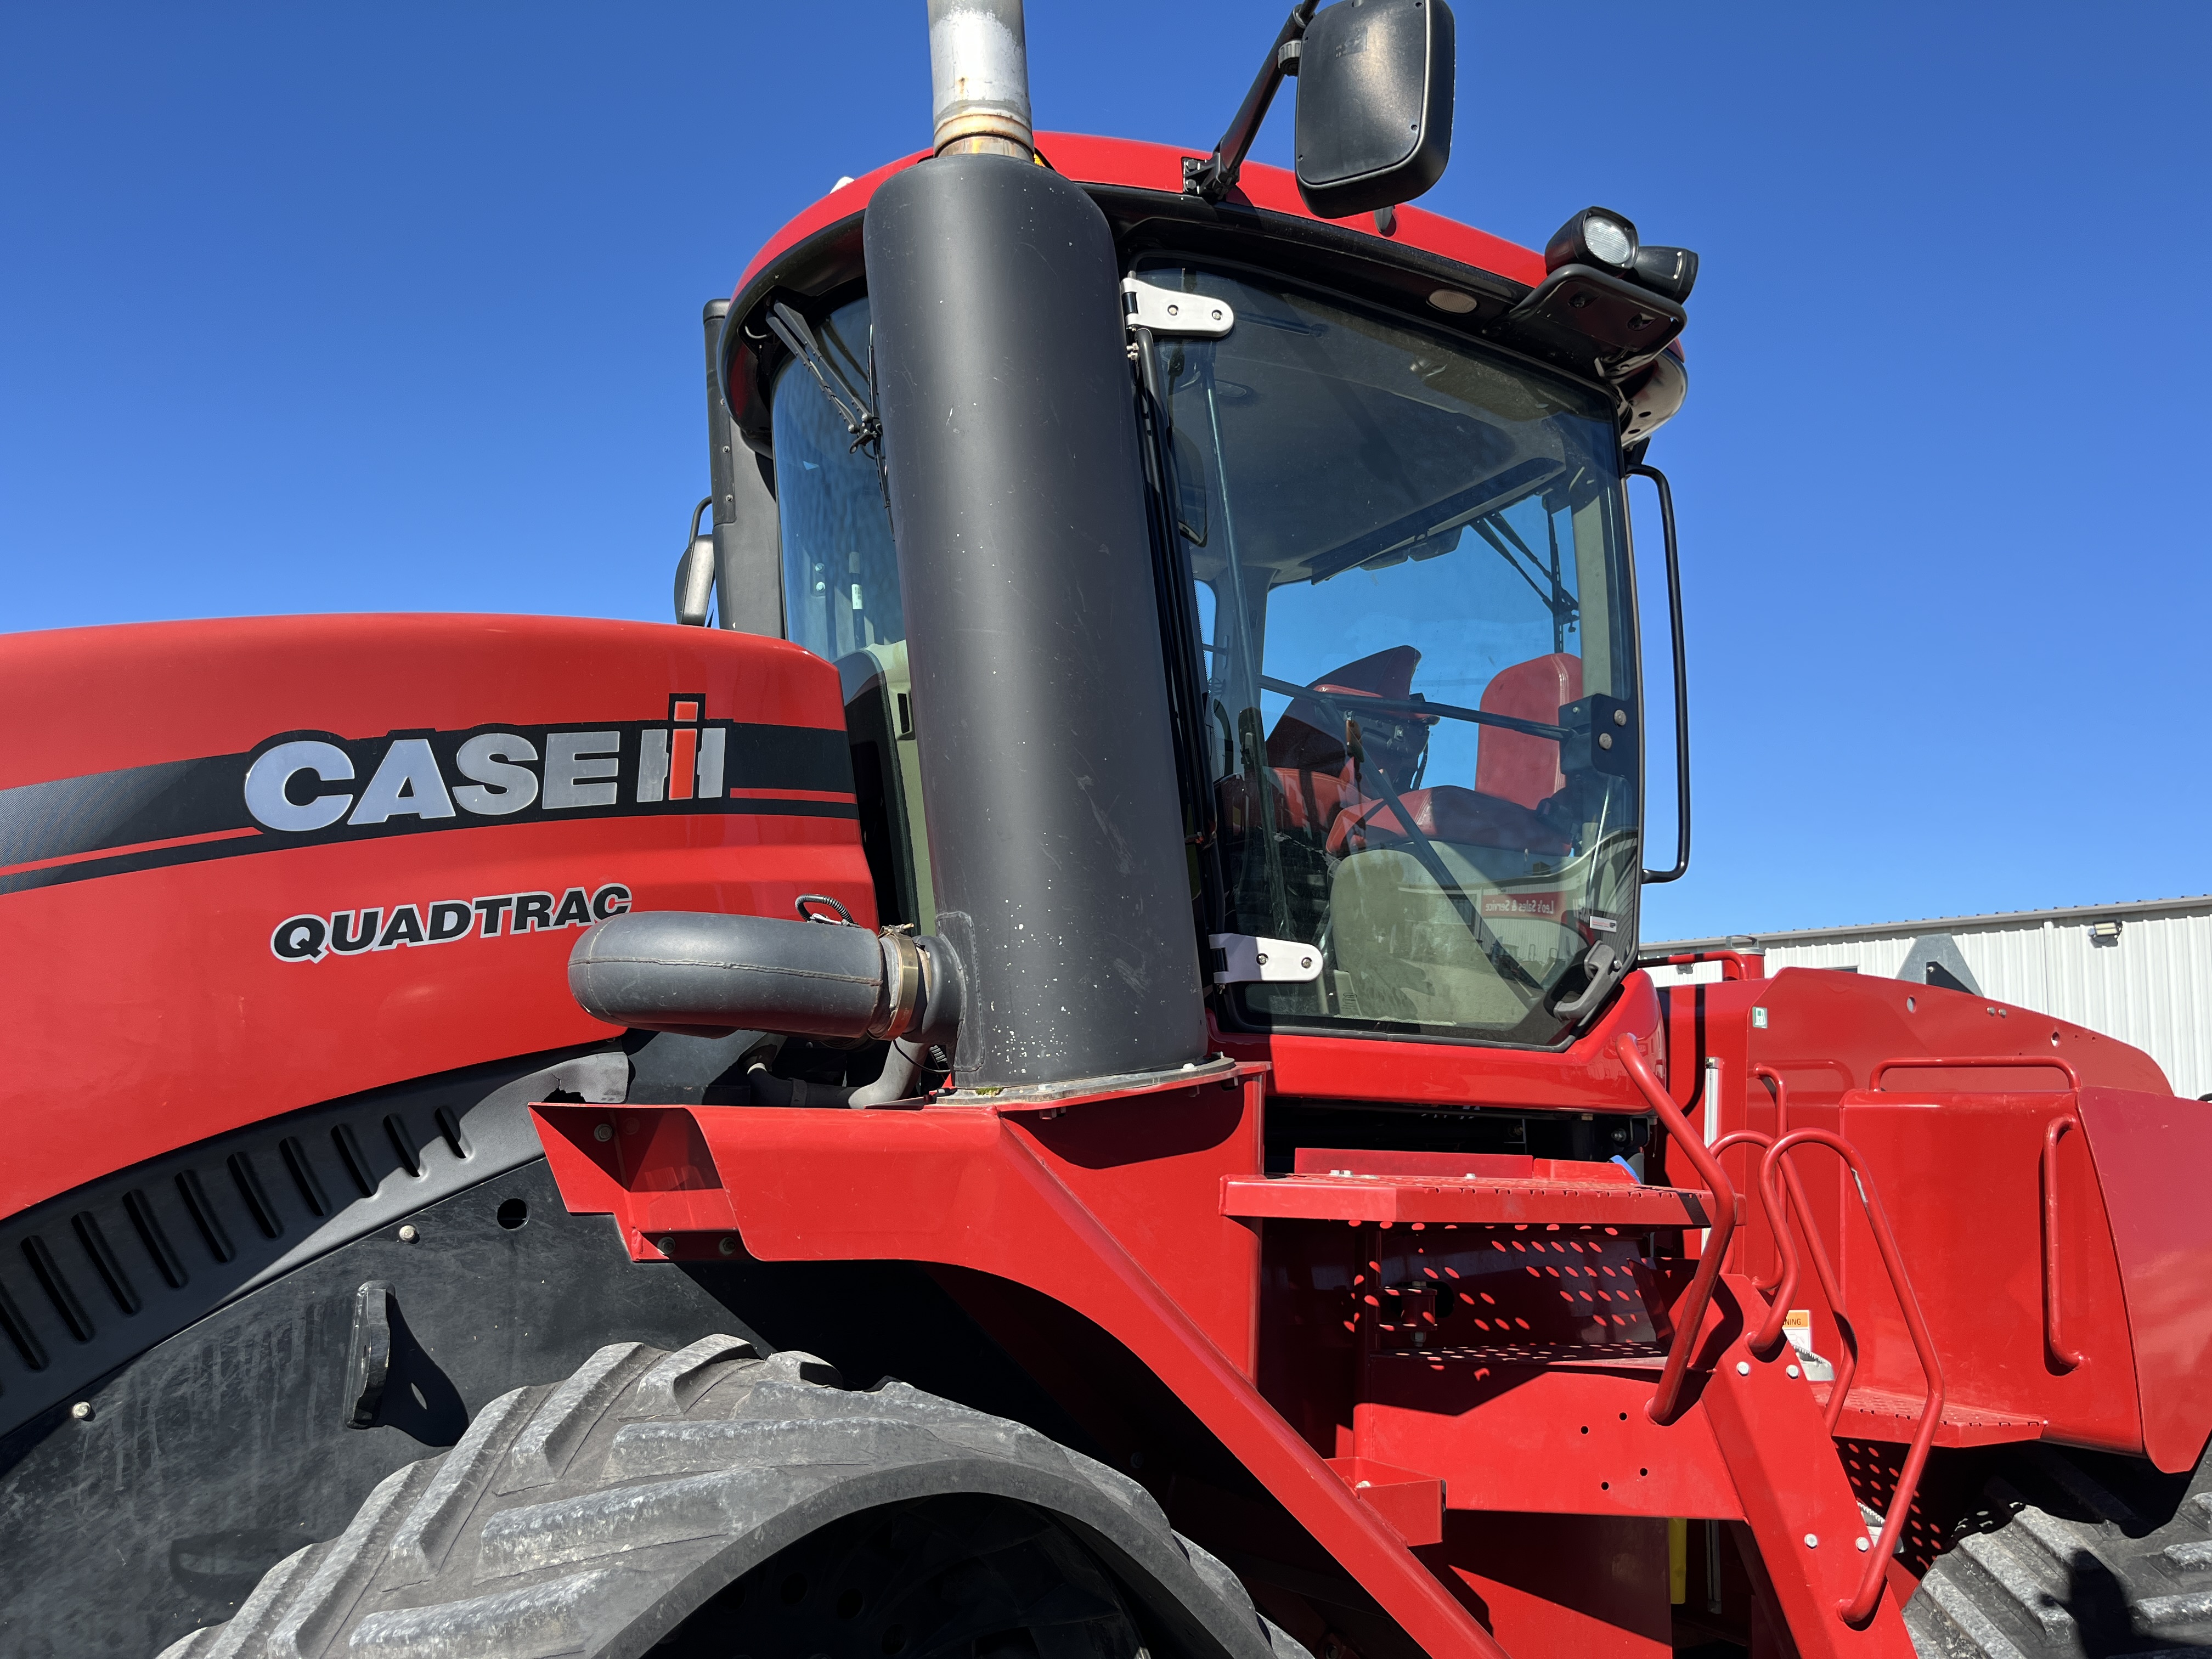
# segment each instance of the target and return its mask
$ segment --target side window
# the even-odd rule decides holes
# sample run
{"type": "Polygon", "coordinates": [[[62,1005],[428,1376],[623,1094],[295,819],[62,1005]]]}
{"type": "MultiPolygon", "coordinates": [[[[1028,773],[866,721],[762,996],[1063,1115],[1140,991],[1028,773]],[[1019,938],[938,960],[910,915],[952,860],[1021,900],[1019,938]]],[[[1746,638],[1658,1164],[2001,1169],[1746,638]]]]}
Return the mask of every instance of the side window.
{"type": "MultiPolygon", "coordinates": [[[[836,665],[842,678],[862,842],[873,876],[879,922],[911,922],[929,932],[934,917],[896,556],[878,469],[872,453],[855,450],[843,422],[803,367],[787,363],[775,383],[772,404],[787,631],[791,640],[836,665]]],[[[863,298],[811,322],[817,338],[849,380],[864,386],[867,380],[869,307],[863,298]]]]}
{"type": "MultiPolygon", "coordinates": [[[[854,449],[842,422],[804,368],[787,363],[775,386],[772,408],[787,633],[793,640],[830,660],[904,638],[896,560],[879,476],[872,454],[854,449]]],[[[841,307],[815,325],[822,347],[855,384],[867,383],[869,307],[864,298],[841,307]]]]}

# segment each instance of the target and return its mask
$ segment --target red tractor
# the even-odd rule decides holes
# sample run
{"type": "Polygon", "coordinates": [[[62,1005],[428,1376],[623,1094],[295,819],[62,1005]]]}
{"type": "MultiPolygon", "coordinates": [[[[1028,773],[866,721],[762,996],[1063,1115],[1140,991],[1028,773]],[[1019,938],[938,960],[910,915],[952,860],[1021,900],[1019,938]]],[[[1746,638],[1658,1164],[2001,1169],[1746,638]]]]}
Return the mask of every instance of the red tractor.
{"type": "Polygon", "coordinates": [[[1717,982],[1658,988],[1638,962],[1639,891],[1686,866],[1686,787],[1668,868],[1644,869],[1645,641],[1632,574],[1628,480],[1648,478],[1663,537],[1679,765],[1684,659],[1671,505],[1646,447],[1685,394],[1680,336],[1696,260],[1592,208],[1537,254],[1407,206],[1443,168],[1452,112],[1453,17],[1443,0],[1301,0],[1214,152],[1032,131],[1015,0],[931,0],[936,143],[837,190],[773,237],[708,320],[712,477],[667,626],[493,617],[351,617],[143,625],[19,636],[0,647],[0,893],[11,1139],[0,1188],[0,1649],[13,1656],[1776,1656],[2015,1659],[2165,1652],[2212,1644],[2212,1107],[2176,1097],[2148,1058],[2094,1032],[1950,990],[1720,957],[1717,982]],[[1273,94],[1297,77],[1296,174],[1243,163],[1273,94]]]}

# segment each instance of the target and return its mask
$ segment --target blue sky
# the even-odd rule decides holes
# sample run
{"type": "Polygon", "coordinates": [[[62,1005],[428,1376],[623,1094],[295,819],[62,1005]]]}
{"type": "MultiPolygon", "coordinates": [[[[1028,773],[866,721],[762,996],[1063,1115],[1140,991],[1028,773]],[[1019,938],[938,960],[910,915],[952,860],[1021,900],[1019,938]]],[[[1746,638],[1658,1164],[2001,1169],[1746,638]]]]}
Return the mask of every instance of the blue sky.
{"type": "MultiPolygon", "coordinates": [[[[1424,204],[1528,243],[1595,202],[1705,256],[1689,337],[1692,402],[1653,452],[1676,481],[1689,602],[1698,829],[1692,875],[1649,896],[1646,936],[1741,931],[2154,896],[2209,889],[2203,418],[2208,277],[2201,6],[1481,6],[1465,0],[1454,165],[1424,204]]],[[[690,505],[705,490],[698,311],[775,227],[835,182],[927,142],[927,73],[920,4],[9,8],[0,27],[0,631],[255,611],[507,610],[661,618],[690,505]]],[[[1033,4],[1030,47],[1039,124],[1206,146],[1227,119],[1280,19],[1281,4],[1033,4]]],[[[1257,150],[1286,159],[1287,108],[1257,150]]]]}

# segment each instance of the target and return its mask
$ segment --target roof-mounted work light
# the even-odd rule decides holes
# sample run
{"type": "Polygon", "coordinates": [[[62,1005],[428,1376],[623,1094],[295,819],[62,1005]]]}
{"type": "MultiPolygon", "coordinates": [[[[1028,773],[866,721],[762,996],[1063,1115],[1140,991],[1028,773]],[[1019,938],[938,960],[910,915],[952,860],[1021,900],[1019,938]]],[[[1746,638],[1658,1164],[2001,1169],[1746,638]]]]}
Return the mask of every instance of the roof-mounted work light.
{"type": "Polygon", "coordinates": [[[1637,249],[1632,276],[1640,285],[1678,303],[1686,301],[1694,286],[1698,267],[1698,254],[1685,248],[1644,246],[1637,249]]]}
{"type": "Polygon", "coordinates": [[[1638,248],[1638,234],[1633,223],[1623,216],[1601,207],[1589,207],[1574,216],[1553,235],[1547,246],[1545,256],[1547,272],[1571,264],[1592,265],[1618,275],[1629,276],[1634,269],[1638,248]]]}
{"type": "Polygon", "coordinates": [[[1696,278],[1697,257],[1685,249],[1643,246],[1632,221],[1611,210],[1594,205],[1574,215],[1550,238],[1545,251],[1547,279],[1509,313],[1507,320],[1539,353],[1621,383],[1647,368],[1687,321],[1682,304],[1696,278]]]}
{"type": "Polygon", "coordinates": [[[1546,248],[1547,270],[1553,273],[1570,264],[1593,267],[1627,279],[1678,304],[1686,301],[1697,279],[1698,255],[1684,248],[1642,246],[1633,222],[1617,212],[1595,205],[1574,216],[1553,235],[1546,248]]]}

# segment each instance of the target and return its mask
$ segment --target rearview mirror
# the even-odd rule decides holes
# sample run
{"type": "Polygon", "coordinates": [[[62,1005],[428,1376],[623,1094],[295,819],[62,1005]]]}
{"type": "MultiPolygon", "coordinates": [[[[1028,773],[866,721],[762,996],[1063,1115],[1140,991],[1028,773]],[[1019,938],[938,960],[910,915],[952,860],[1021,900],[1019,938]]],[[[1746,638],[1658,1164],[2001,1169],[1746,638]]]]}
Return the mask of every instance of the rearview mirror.
{"type": "Polygon", "coordinates": [[[1455,63],[1454,19],[1446,0],[1340,0],[1316,14],[1305,31],[1297,60],[1296,174],[1306,207],[1322,219],[1344,218],[1410,201],[1433,185],[1444,172],[1450,145],[1455,63]]]}

